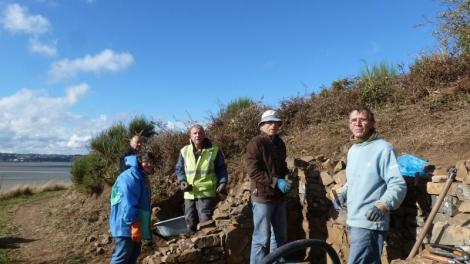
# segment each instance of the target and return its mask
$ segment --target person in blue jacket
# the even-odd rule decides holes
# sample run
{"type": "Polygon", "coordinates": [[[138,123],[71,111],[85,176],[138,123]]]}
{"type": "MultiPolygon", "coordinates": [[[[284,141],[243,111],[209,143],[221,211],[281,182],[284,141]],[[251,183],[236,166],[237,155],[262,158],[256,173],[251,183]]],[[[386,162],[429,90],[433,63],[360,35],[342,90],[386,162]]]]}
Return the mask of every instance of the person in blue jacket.
{"type": "Polygon", "coordinates": [[[140,255],[142,239],[147,240],[151,240],[151,226],[150,218],[151,214],[150,189],[148,178],[154,171],[155,161],[155,157],[153,153],[149,151],[143,151],[137,154],[136,158],[125,161],[130,167],[118,176],[112,188],[111,197],[110,227],[115,246],[112,256],[111,264],[132,263],[136,263],[138,256],[140,255]]]}
{"type": "Polygon", "coordinates": [[[373,113],[368,108],[358,108],[351,111],[349,115],[349,128],[352,133],[353,145],[348,151],[346,172],[347,182],[343,187],[339,195],[332,204],[338,211],[347,206],[347,221],[350,244],[349,264],[368,264],[381,263],[381,258],[385,237],[389,228],[389,211],[398,208],[406,195],[406,184],[400,172],[396,157],[392,145],[379,137],[375,129],[375,121],[373,113]]]}

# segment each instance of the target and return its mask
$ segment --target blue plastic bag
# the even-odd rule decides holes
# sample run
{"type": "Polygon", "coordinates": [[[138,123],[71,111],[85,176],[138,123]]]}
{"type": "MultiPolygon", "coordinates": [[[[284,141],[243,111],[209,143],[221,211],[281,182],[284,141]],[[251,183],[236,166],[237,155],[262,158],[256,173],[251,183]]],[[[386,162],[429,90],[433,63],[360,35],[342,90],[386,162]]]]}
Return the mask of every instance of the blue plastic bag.
{"type": "Polygon", "coordinates": [[[423,175],[426,173],[424,169],[423,168],[430,163],[416,156],[408,154],[405,154],[398,157],[397,156],[397,160],[399,167],[399,169],[402,175],[402,176],[415,177],[418,172],[419,175],[423,175]]]}

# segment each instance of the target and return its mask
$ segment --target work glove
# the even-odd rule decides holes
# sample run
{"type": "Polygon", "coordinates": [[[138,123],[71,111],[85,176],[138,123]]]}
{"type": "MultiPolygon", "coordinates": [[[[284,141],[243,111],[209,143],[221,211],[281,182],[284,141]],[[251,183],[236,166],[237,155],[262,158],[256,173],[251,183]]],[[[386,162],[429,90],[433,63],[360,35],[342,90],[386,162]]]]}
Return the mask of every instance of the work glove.
{"type": "Polygon", "coordinates": [[[222,183],[218,185],[216,191],[218,193],[227,194],[227,185],[226,183],[222,183]]]}
{"type": "Polygon", "coordinates": [[[140,243],[142,239],[142,234],[141,230],[140,221],[136,221],[131,224],[131,240],[136,243],[140,243]]]}
{"type": "Polygon", "coordinates": [[[191,185],[190,185],[185,181],[181,181],[180,184],[180,190],[185,191],[183,192],[190,191],[191,187],[191,185]]]}
{"type": "Polygon", "coordinates": [[[383,220],[385,216],[385,212],[378,208],[379,207],[373,206],[372,208],[367,211],[366,216],[367,220],[375,222],[383,220]]]}
{"type": "Polygon", "coordinates": [[[333,205],[334,208],[338,211],[339,211],[345,208],[346,204],[347,197],[345,192],[344,192],[337,196],[337,198],[332,201],[333,205]]]}
{"type": "Polygon", "coordinates": [[[286,193],[290,190],[292,183],[290,180],[287,180],[280,178],[278,180],[277,178],[276,186],[282,193],[286,193]]]}

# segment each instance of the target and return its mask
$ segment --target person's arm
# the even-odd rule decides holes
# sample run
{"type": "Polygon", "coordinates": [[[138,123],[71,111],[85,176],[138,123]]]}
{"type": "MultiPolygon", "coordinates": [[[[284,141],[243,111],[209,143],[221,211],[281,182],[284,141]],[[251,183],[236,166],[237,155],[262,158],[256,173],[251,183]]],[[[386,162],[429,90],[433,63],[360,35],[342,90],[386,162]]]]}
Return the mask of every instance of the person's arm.
{"type": "Polygon", "coordinates": [[[380,168],[381,175],[384,181],[386,182],[387,188],[385,192],[376,204],[380,206],[381,204],[385,206],[387,210],[394,210],[398,208],[406,196],[407,188],[406,184],[399,170],[399,168],[393,148],[389,145],[382,154],[380,168]]]}
{"type": "Polygon", "coordinates": [[[227,184],[228,180],[228,177],[227,166],[225,162],[223,154],[220,148],[219,147],[219,152],[218,150],[216,158],[214,161],[214,166],[217,179],[217,185],[219,185],[223,183],[227,184]]]}
{"type": "Polygon", "coordinates": [[[121,186],[123,194],[122,198],[127,205],[127,211],[124,215],[124,221],[129,225],[136,221],[140,221],[139,212],[139,202],[142,190],[142,187],[137,175],[136,176],[134,171],[130,171],[123,182],[121,186]]]}
{"type": "Polygon", "coordinates": [[[254,181],[272,187],[270,188],[275,188],[277,180],[277,177],[273,177],[266,171],[262,153],[262,146],[252,139],[247,145],[246,158],[246,164],[249,177],[254,181]]]}
{"type": "Polygon", "coordinates": [[[185,173],[184,164],[184,159],[181,153],[180,153],[176,164],[176,168],[175,170],[177,178],[178,183],[180,183],[187,180],[185,173]]]}

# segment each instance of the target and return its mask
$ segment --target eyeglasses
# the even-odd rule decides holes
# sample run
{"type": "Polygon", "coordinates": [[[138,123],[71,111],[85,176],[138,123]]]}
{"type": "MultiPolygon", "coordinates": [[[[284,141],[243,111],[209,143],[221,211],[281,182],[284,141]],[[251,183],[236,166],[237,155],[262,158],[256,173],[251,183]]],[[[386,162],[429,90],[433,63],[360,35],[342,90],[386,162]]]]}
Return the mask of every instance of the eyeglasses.
{"type": "Polygon", "coordinates": [[[349,121],[351,124],[358,123],[362,124],[364,123],[368,123],[369,121],[368,119],[360,118],[352,118],[354,119],[350,119],[349,121]]]}

